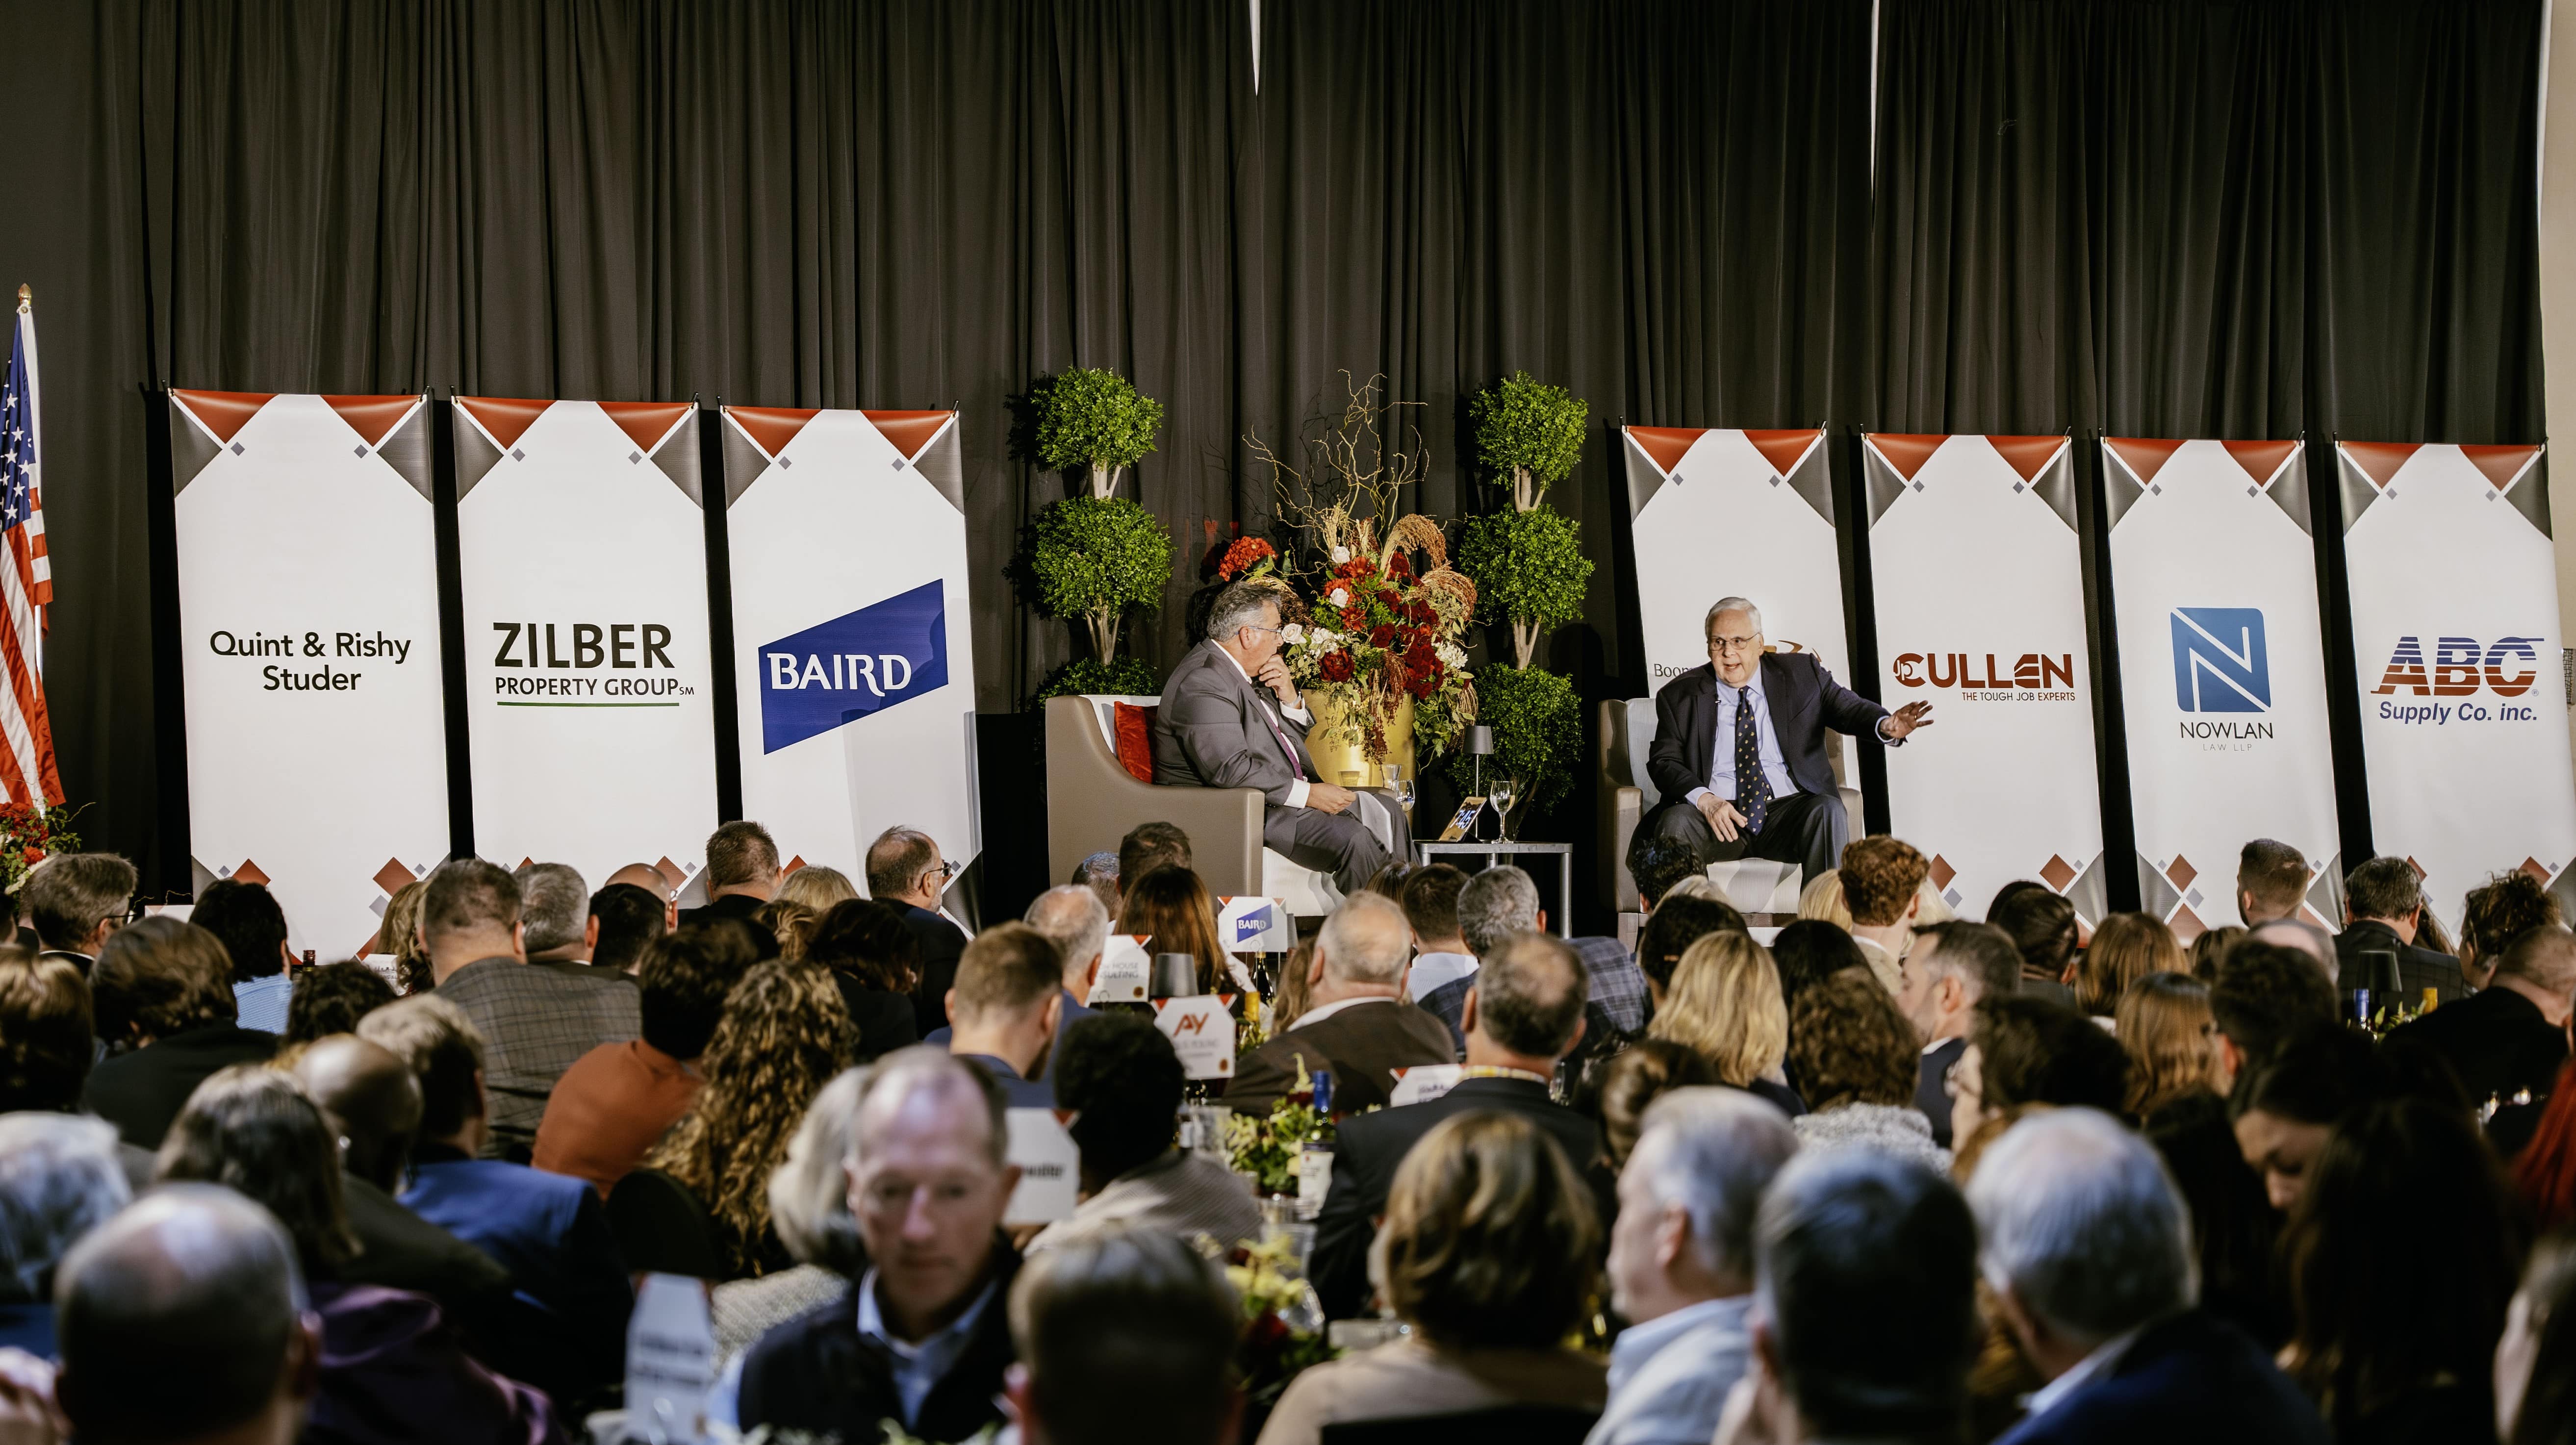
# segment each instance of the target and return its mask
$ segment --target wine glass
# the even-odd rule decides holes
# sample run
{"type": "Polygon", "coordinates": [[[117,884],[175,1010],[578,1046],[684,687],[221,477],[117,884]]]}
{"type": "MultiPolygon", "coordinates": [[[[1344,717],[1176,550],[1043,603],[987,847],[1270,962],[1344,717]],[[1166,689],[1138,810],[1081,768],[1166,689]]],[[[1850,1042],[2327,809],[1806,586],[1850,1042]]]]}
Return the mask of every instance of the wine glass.
{"type": "Polygon", "coordinates": [[[1503,841],[1510,841],[1509,814],[1514,804],[1518,790],[1517,778],[1508,774],[1502,774],[1495,779],[1489,790],[1489,801],[1496,810],[1503,841]]]}
{"type": "Polygon", "coordinates": [[[1382,769],[1387,789],[1409,815],[1416,798],[1415,783],[1401,765],[1390,763],[1384,765],[1382,769]]]}

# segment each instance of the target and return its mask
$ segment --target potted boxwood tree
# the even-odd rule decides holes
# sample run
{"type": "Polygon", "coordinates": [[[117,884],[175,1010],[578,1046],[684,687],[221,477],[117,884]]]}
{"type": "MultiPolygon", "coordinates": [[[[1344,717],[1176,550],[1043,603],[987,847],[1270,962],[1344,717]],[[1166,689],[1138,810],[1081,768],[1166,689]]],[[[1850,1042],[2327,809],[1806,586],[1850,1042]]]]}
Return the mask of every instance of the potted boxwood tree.
{"type": "Polygon", "coordinates": [[[1171,573],[1172,541],[1159,519],[1137,502],[1114,496],[1122,472],[1151,450],[1165,409],[1113,370],[1074,367],[1040,381],[1029,394],[1030,422],[1022,444],[1036,464],[1052,469],[1084,468],[1088,485],[1083,495],[1050,503],[1030,521],[1018,570],[1037,606],[1047,616],[1079,624],[1091,643],[1090,654],[1056,669],[1037,694],[1038,699],[1078,693],[1138,694],[1155,691],[1153,671],[1140,657],[1119,657],[1119,636],[1127,611],[1157,609],[1171,573]]]}
{"type": "Polygon", "coordinates": [[[1165,414],[1163,404],[1139,392],[1132,382],[1112,370],[1073,367],[1041,382],[1031,396],[1035,408],[1034,449],[1039,464],[1050,469],[1086,468],[1090,495],[1096,499],[1113,496],[1121,473],[1155,448],[1153,439],[1165,414]]]}

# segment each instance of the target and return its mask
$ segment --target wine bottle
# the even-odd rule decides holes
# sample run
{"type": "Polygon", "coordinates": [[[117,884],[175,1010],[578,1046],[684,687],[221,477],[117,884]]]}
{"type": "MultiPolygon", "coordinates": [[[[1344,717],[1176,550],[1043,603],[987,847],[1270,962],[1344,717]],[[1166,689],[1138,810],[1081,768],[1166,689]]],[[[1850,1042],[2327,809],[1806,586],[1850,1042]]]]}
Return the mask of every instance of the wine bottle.
{"type": "Polygon", "coordinates": [[[1312,1219],[1319,1213],[1329,1188],[1332,1174],[1335,1131],[1331,1113],[1333,1082],[1330,1070],[1317,1069],[1311,1078],[1311,1106],[1315,1117],[1300,1145],[1298,1160],[1298,1211],[1301,1218],[1312,1219]]]}

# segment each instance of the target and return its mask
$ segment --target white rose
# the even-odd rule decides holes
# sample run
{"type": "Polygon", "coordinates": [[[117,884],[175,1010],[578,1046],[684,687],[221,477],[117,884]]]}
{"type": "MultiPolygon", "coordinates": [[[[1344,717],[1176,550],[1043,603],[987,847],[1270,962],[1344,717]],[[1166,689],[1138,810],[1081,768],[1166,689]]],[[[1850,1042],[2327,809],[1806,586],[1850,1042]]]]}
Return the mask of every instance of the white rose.
{"type": "Polygon", "coordinates": [[[1453,643],[1441,642],[1435,646],[1435,656],[1444,667],[1452,669],[1464,668],[1468,658],[1464,649],[1453,643]]]}
{"type": "Polygon", "coordinates": [[[1284,626],[1282,630],[1283,645],[1293,646],[1305,641],[1306,632],[1300,624],[1290,623],[1284,626]]]}
{"type": "Polygon", "coordinates": [[[1350,599],[1350,593],[1345,589],[1336,587],[1329,595],[1329,601],[1336,607],[1347,605],[1350,599]]]}
{"type": "Polygon", "coordinates": [[[1345,546],[1337,546],[1332,549],[1331,560],[1336,566],[1346,564],[1351,558],[1350,550],[1345,546]]]}

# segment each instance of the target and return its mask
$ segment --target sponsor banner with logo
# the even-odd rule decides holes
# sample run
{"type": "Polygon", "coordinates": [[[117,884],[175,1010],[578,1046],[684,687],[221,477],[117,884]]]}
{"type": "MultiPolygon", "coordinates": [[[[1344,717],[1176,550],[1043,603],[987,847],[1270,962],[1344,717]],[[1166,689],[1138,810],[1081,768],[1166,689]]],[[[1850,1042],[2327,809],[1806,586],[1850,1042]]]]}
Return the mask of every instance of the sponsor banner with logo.
{"type": "Polygon", "coordinates": [[[2327,695],[2304,462],[2296,441],[2234,442],[2105,438],[2102,446],[2140,894],[2143,909],[2167,920],[2186,944],[2210,927],[2239,923],[2234,884],[2239,853],[2247,840],[2269,837],[2299,848],[2317,874],[2304,918],[2327,928],[2341,927],[2339,848],[2327,695]]]}
{"type": "Polygon", "coordinates": [[[2070,439],[2063,437],[1871,434],[1862,438],[1881,678],[1875,691],[1890,709],[1918,701],[1931,703],[1933,725],[1886,755],[1891,829],[1932,858],[1932,881],[1953,908],[1980,917],[1998,888],[2017,879],[2037,879],[2070,898],[2087,926],[2105,916],[2106,898],[2085,610],[2070,439]]]}
{"type": "Polygon", "coordinates": [[[2566,744],[2567,708],[2545,471],[2538,447],[2338,443],[2341,503],[2372,838],[2377,851],[2413,859],[2437,917],[2455,931],[2466,891],[2497,872],[2521,869],[2560,889],[2576,851],[2576,785],[2566,744]]]}
{"type": "Polygon", "coordinates": [[[508,867],[526,859],[570,864],[596,889],[620,866],[643,861],[684,882],[696,874],[705,837],[717,822],[710,629],[696,407],[689,403],[610,403],[457,397],[453,411],[468,730],[477,850],[508,867]]]}
{"type": "Polygon", "coordinates": [[[974,773],[973,669],[962,491],[954,413],[727,407],[723,427],[744,811],[768,827],[782,853],[864,877],[864,849],[886,827],[904,824],[930,833],[950,860],[969,863],[981,852],[974,773]]]}
{"type": "Polygon", "coordinates": [[[1224,949],[1231,954],[1285,953],[1295,947],[1294,924],[1282,900],[1252,896],[1228,896],[1219,898],[1218,930],[1224,949]]]}
{"type": "Polygon", "coordinates": [[[1624,434],[1641,621],[1652,689],[1659,690],[1677,675],[1708,663],[1703,625],[1708,608],[1725,596],[1745,596],[1761,609],[1766,640],[1776,651],[1813,653],[1839,679],[1850,680],[1834,499],[1823,432],[1627,427],[1624,434]]]}
{"type": "Polygon", "coordinates": [[[197,883],[228,877],[267,883],[287,916],[291,948],[332,959],[367,953],[390,893],[424,874],[450,847],[430,421],[424,397],[281,395],[172,391],[169,400],[191,846],[197,883]]]}

